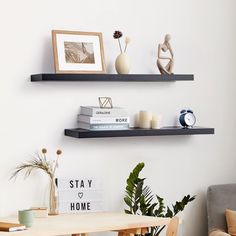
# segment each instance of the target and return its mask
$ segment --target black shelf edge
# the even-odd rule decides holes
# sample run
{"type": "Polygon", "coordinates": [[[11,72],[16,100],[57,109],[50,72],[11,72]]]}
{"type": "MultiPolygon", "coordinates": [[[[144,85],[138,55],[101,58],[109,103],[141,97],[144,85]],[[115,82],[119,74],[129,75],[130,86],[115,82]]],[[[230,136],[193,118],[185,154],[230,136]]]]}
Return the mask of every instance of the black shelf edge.
{"type": "Polygon", "coordinates": [[[78,138],[99,138],[118,137],[125,137],[146,136],[161,136],[182,135],[206,135],[213,134],[215,133],[214,128],[199,127],[189,128],[190,129],[179,127],[164,127],[160,129],[149,129],[131,128],[127,130],[115,130],[97,131],[93,131],[81,129],[65,129],[64,134],[71,137],[78,138]]]}
{"type": "Polygon", "coordinates": [[[37,74],[31,75],[31,82],[56,81],[64,82],[73,81],[71,82],[79,81],[84,82],[93,81],[114,82],[160,82],[189,81],[193,81],[194,79],[194,75],[190,74],[175,74],[171,75],[149,74],[127,74],[123,75],[115,74],[68,74],[62,73],[64,74],[37,74]]]}

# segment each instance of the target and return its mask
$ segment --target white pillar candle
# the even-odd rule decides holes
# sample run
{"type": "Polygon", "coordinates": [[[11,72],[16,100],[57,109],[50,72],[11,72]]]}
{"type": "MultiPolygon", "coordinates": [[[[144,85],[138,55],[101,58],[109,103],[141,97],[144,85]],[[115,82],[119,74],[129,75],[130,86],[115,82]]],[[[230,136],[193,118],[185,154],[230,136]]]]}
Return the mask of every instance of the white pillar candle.
{"type": "Polygon", "coordinates": [[[151,123],[152,125],[152,129],[159,129],[160,127],[161,120],[161,116],[154,115],[153,114],[151,123]]]}
{"type": "Polygon", "coordinates": [[[139,114],[139,127],[142,128],[147,128],[147,129],[151,128],[152,114],[152,112],[148,111],[140,111],[139,114]]]}

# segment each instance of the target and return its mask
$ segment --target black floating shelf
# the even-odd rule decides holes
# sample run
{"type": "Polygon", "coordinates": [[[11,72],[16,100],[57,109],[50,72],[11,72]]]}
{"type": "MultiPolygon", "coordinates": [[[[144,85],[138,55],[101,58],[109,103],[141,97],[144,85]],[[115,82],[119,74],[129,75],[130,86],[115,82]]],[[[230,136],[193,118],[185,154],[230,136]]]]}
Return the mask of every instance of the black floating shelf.
{"type": "Polygon", "coordinates": [[[71,81],[95,81],[100,82],[98,81],[117,82],[161,82],[182,81],[190,81],[194,80],[194,76],[191,74],[175,74],[171,75],[149,74],[127,74],[123,75],[115,74],[66,74],[62,73],[64,74],[39,74],[31,75],[31,82],[50,81],[58,81],[62,82],[71,81]]]}
{"type": "Polygon", "coordinates": [[[127,130],[115,130],[97,131],[93,131],[81,129],[65,129],[65,135],[68,136],[76,138],[97,138],[118,137],[123,137],[144,136],[153,136],[184,135],[197,135],[214,134],[214,128],[197,127],[186,129],[188,128],[176,127],[164,127],[160,129],[149,129],[131,128],[127,130]]]}

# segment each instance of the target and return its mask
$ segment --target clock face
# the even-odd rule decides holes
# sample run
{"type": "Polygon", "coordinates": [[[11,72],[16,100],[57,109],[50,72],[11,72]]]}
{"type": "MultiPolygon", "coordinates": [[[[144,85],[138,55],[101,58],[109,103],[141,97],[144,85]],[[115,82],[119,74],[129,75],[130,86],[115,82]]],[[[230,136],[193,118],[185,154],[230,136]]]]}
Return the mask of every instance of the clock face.
{"type": "Polygon", "coordinates": [[[185,113],[184,120],[187,126],[193,126],[195,124],[196,120],[196,119],[193,113],[187,113],[186,115],[185,113]]]}

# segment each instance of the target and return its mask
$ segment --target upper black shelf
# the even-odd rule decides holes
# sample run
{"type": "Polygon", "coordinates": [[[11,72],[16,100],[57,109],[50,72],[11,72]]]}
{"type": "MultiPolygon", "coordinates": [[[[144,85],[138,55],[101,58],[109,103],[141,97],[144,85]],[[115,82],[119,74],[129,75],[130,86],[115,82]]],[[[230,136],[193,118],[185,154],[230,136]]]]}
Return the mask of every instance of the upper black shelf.
{"type": "Polygon", "coordinates": [[[68,74],[62,73],[64,74],[39,74],[31,75],[31,82],[50,81],[58,81],[62,82],[71,81],[95,81],[100,82],[98,81],[115,82],[148,82],[164,82],[185,81],[190,81],[194,80],[194,76],[191,74],[175,74],[171,75],[149,74],[127,74],[123,75],[117,74],[68,74]]]}

